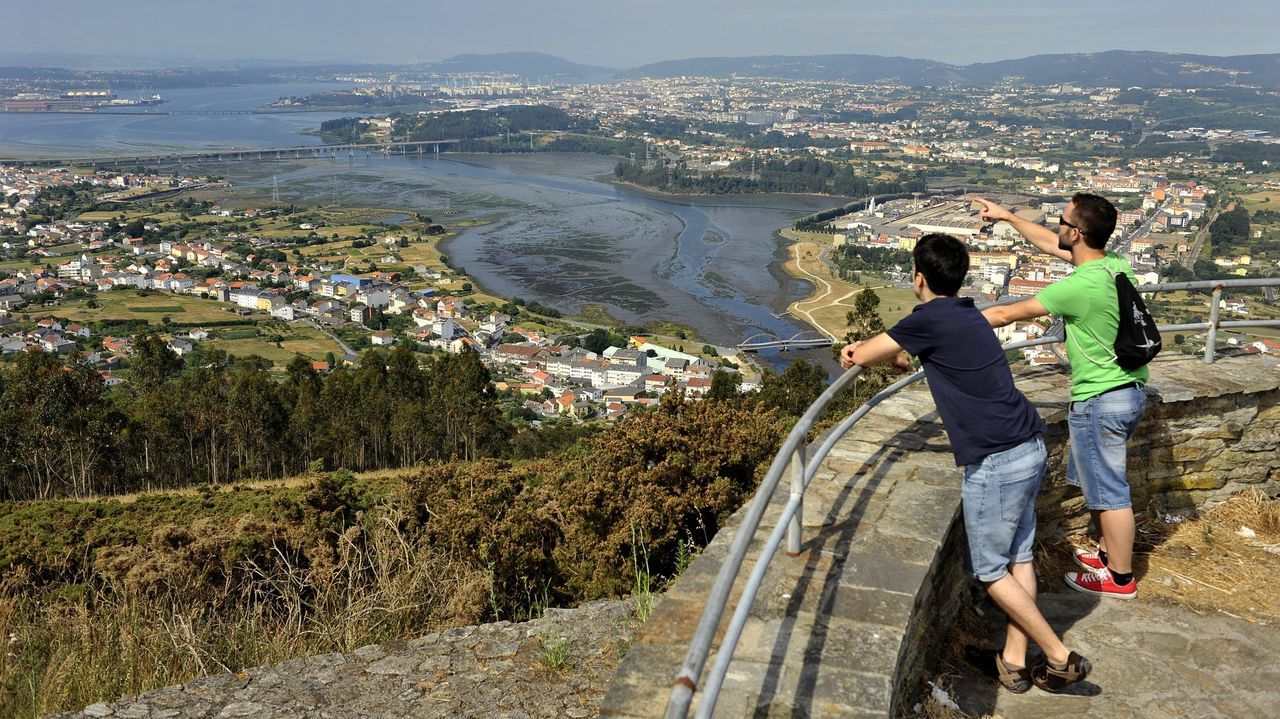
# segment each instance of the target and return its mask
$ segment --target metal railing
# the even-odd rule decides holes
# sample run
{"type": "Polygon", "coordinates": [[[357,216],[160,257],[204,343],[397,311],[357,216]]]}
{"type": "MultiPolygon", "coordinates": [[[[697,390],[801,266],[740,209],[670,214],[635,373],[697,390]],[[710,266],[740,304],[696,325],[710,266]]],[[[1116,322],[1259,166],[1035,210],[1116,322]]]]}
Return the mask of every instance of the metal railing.
{"type": "MultiPolygon", "coordinates": [[[[802,551],[803,494],[830,450],[863,417],[882,401],[925,376],[919,370],[879,392],[835,426],[810,453],[805,439],[818,418],[839,395],[855,382],[863,368],[857,365],[834,381],[804,413],[782,444],[752,500],[717,575],[679,673],[675,678],[665,714],[666,719],[682,719],[686,717],[728,600],[751,543],[784,472],[790,471],[790,493],[777,522],[756,560],[721,643],[717,658],[704,684],[696,716],[701,719],[711,716],[738,642],[768,566],[785,538],[787,553],[793,557],[802,551]]],[[[1214,362],[1218,328],[1280,327],[1280,320],[1219,321],[1219,306],[1224,288],[1280,287],[1280,279],[1269,278],[1173,283],[1138,286],[1143,295],[1182,290],[1211,290],[1210,322],[1159,326],[1161,332],[1208,330],[1203,362],[1214,362]]],[[[1002,345],[1006,351],[1065,341],[1062,336],[1048,336],[1002,345]]],[[[993,304],[1007,304],[1028,298],[1010,298],[993,304]]]]}

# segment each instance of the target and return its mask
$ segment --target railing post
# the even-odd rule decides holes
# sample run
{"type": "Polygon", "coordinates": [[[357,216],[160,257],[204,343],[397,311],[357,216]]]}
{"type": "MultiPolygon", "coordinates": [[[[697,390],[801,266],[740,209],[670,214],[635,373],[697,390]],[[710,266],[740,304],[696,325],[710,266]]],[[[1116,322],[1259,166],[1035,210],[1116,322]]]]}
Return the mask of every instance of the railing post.
{"type": "Polygon", "coordinates": [[[802,531],[803,507],[803,497],[805,486],[805,467],[806,443],[802,438],[791,458],[790,466],[791,472],[790,497],[798,502],[796,510],[788,526],[786,552],[790,557],[800,554],[803,540],[802,531]]]}
{"type": "Polygon", "coordinates": [[[1219,322],[1220,304],[1223,288],[1223,284],[1218,284],[1212,289],[1209,325],[1206,340],[1206,344],[1203,363],[1213,364],[1216,351],[1216,336],[1219,322]]]}

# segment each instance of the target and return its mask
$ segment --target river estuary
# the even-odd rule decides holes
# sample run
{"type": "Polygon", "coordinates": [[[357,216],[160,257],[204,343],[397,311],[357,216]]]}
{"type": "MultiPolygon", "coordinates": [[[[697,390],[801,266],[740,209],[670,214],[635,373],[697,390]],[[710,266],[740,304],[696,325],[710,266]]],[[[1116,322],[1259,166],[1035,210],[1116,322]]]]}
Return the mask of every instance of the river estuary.
{"type": "MultiPolygon", "coordinates": [[[[758,332],[787,337],[810,328],[778,312],[809,291],[808,283],[788,277],[779,270],[786,249],[775,233],[799,216],[837,203],[836,199],[796,196],[657,197],[604,181],[617,160],[595,155],[466,155],[367,157],[227,163],[178,169],[222,174],[235,185],[278,190],[282,201],[320,201],[424,212],[451,226],[468,219],[485,223],[464,229],[444,247],[453,262],[491,292],[538,301],[574,314],[587,304],[601,306],[612,316],[629,324],[672,319],[713,344],[733,345],[758,332]]],[[[279,115],[194,116],[0,115],[0,152],[6,155],[116,154],[183,149],[245,148],[316,143],[315,136],[298,134],[336,115],[330,112],[279,115]]],[[[281,85],[167,91],[165,109],[247,109],[283,95],[303,95],[326,85],[281,85]]],[[[826,349],[802,355],[831,355],[826,349]]]]}

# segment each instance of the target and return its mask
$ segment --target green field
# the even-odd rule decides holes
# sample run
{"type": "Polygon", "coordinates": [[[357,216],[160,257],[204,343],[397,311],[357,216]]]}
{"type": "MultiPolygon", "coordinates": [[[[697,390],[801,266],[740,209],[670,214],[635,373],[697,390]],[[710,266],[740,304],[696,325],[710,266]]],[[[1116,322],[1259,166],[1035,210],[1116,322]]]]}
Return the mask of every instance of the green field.
{"type": "MultiPolygon", "coordinates": [[[[299,248],[303,256],[313,260],[327,260],[333,262],[351,262],[360,266],[371,260],[381,270],[405,271],[418,263],[433,269],[444,271],[448,269],[440,260],[439,237],[418,241],[412,239],[415,235],[407,235],[411,240],[407,247],[388,247],[380,240],[388,234],[401,235],[396,233],[389,232],[380,236],[374,245],[366,247],[352,247],[353,240],[349,237],[320,244],[299,248]],[[381,260],[391,253],[401,259],[399,262],[383,265],[381,260]]],[[[326,235],[331,228],[325,227],[326,235]]]]}
{"type": "Polygon", "coordinates": [[[86,324],[90,324],[101,320],[144,319],[153,324],[160,325],[161,315],[181,315],[173,320],[185,323],[202,323],[217,324],[241,318],[225,310],[234,306],[193,296],[159,293],[143,296],[135,290],[113,290],[96,294],[93,299],[98,305],[97,309],[90,307],[88,299],[69,301],[49,307],[31,308],[29,314],[34,319],[51,316],[86,324]]]}
{"type": "Polygon", "coordinates": [[[220,323],[246,321],[242,316],[221,309],[235,306],[189,296],[160,293],[144,296],[133,290],[114,290],[95,295],[99,308],[88,308],[88,300],[78,300],[50,307],[42,307],[29,313],[31,318],[55,317],[89,325],[99,320],[142,319],[159,329],[163,327],[161,317],[171,317],[174,322],[187,326],[206,324],[214,329],[214,338],[200,342],[201,347],[220,349],[236,356],[260,355],[282,368],[298,353],[321,361],[329,351],[341,356],[342,350],[335,342],[313,327],[270,320],[260,312],[252,317],[262,323],[258,326],[231,326],[219,330],[220,323]],[[272,340],[277,336],[283,338],[278,343],[272,340]]]}
{"type": "Polygon", "coordinates": [[[156,306],[140,306],[130,308],[130,311],[136,313],[182,313],[186,311],[184,307],[180,305],[158,305],[156,306]]]}
{"type": "Polygon", "coordinates": [[[219,349],[235,356],[257,355],[269,360],[278,367],[284,368],[298,353],[318,361],[325,359],[326,354],[332,352],[340,358],[343,354],[341,348],[332,340],[313,327],[302,325],[291,325],[284,327],[274,324],[257,328],[238,328],[224,332],[215,331],[215,338],[201,342],[201,347],[219,349]],[[276,335],[284,337],[279,343],[273,342],[271,338],[276,335]]]}
{"type": "MultiPolygon", "coordinates": [[[[51,257],[34,257],[23,256],[8,260],[0,261],[0,270],[17,270],[48,265],[56,266],[77,257],[84,251],[85,245],[78,243],[68,243],[45,248],[55,256],[51,257]]],[[[103,252],[95,252],[94,256],[100,256],[107,253],[103,252]]]]}
{"type": "Polygon", "coordinates": [[[1280,210],[1280,190],[1262,190],[1242,195],[1241,199],[1245,207],[1251,212],[1261,209],[1280,210]]]}

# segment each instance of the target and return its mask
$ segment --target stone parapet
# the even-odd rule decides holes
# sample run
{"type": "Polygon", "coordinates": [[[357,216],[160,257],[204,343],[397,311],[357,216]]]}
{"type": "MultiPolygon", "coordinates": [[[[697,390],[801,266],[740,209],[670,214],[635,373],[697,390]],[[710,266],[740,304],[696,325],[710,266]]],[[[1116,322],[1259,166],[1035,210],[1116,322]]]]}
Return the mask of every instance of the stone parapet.
{"type": "Polygon", "coordinates": [[[510,719],[553,717],[585,718],[596,715],[597,704],[633,631],[635,602],[603,600],[570,610],[550,609],[538,620],[517,624],[505,622],[455,628],[411,640],[364,647],[347,654],[327,654],[200,679],[181,685],[91,706],[49,719],[230,719],[237,716],[254,719],[450,719],[461,717],[503,717],[510,719]],[[553,650],[556,662],[547,662],[553,650]]]}
{"type": "MultiPolygon", "coordinates": [[[[1245,356],[1223,358],[1211,365],[1185,357],[1158,358],[1152,365],[1147,412],[1129,446],[1129,478],[1135,510],[1138,514],[1176,512],[1214,504],[1251,486],[1273,495],[1280,493],[1280,361],[1264,356],[1245,356]]],[[[1064,415],[1053,427],[1053,438],[1049,468],[1038,505],[1042,531],[1082,528],[1089,521],[1080,492],[1065,483],[1068,452],[1064,415]]],[[[1027,393],[1039,403],[1036,393],[1027,393]]]]}
{"type": "MultiPolygon", "coordinates": [[[[959,608],[978,587],[963,575],[963,524],[958,521],[962,471],[956,467],[927,390],[916,386],[882,403],[835,446],[816,474],[805,499],[803,552],[795,557],[777,556],[771,564],[728,672],[715,716],[751,716],[888,717],[907,713],[959,608]]],[[[1189,357],[1170,356],[1152,364],[1148,411],[1130,451],[1135,508],[1165,511],[1213,502],[1249,485],[1280,493],[1280,368],[1275,360],[1253,356],[1226,358],[1211,366],[1189,357]]],[[[739,510],[673,586],[638,633],[601,704],[602,717],[660,718],[714,578],[746,510],[739,510]]],[[[1088,518],[1078,491],[1065,485],[1069,378],[1062,370],[1041,368],[1020,373],[1018,383],[1049,424],[1050,466],[1039,503],[1043,533],[1078,527],[1088,518]]],[[[720,639],[768,530],[758,532],[721,622],[720,639]]],[[[784,482],[770,504],[763,526],[773,527],[788,496],[784,482]]]]}

